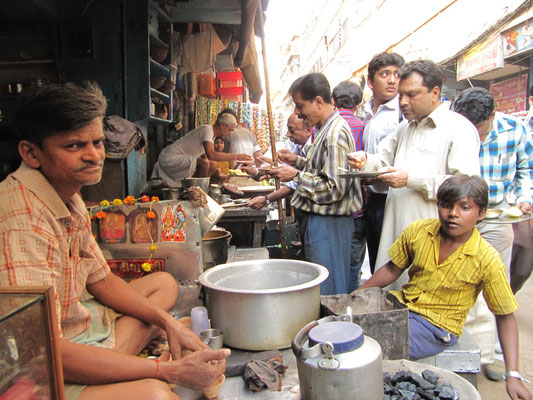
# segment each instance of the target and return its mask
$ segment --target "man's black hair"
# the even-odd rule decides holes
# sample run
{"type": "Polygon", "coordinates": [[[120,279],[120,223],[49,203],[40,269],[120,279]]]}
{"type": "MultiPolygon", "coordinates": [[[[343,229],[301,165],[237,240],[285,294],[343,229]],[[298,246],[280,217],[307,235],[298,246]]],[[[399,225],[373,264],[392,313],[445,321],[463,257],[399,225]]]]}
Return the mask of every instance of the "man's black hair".
{"type": "Polygon", "coordinates": [[[325,103],[331,104],[331,92],[330,85],[326,77],[321,73],[310,73],[298,78],[294,81],[289,89],[290,96],[294,96],[295,93],[299,93],[303,100],[312,102],[318,96],[322,98],[325,103]]]}
{"type": "Polygon", "coordinates": [[[18,100],[17,109],[14,114],[15,133],[18,140],[26,140],[42,147],[43,139],[62,132],[75,130],[90,125],[94,119],[103,119],[107,108],[107,101],[99,86],[93,82],[87,82],[84,87],[72,83],[56,84],[48,84],[41,87],[34,87],[24,91],[18,100]]]}
{"type": "Polygon", "coordinates": [[[361,103],[362,99],[362,91],[359,85],[353,82],[349,81],[343,81],[336,86],[332,91],[332,95],[338,108],[353,109],[361,103]]]}
{"type": "Polygon", "coordinates": [[[476,125],[483,121],[489,120],[490,115],[492,114],[495,108],[495,102],[493,97],[488,90],[480,87],[474,87],[462,91],[453,103],[453,110],[458,113],[466,117],[471,122],[476,125]]]}
{"type": "Polygon", "coordinates": [[[399,76],[401,80],[409,78],[413,73],[417,73],[422,76],[423,80],[423,85],[430,91],[435,87],[442,88],[443,76],[442,70],[432,61],[428,60],[420,60],[416,61],[412,61],[406,64],[400,68],[399,72],[399,76]]]}
{"type": "Polygon", "coordinates": [[[465,174],[455,174],[444,181],[439,187],[437,194],[437,202],[439,206],[449,208],[458,201],[466,197],[471,198],[479,207],[481,211],[487,208],[488,204],[488,184],[478,175],[469,176],[465,174]]]}
{"type": "Polygon", "coordinates": [[[404,58],[396,53],[388,53],[384,52],[376,55],[371,60],[368,65],[368,80],[373,83],[376,72],[381,68],[385,66],[395,66],[399,68],[405,64],[404,58]]]}

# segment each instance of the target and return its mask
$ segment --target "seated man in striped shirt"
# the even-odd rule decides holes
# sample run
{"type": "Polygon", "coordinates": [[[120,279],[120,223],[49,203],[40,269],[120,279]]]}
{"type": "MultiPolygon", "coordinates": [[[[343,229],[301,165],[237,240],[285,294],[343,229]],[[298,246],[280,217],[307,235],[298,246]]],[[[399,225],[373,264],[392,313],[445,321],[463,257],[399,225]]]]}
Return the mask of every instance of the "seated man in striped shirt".
{"type": "Polygon", "coordinates": [[[475,302],[481,290],[490,309],[495,315],[506,366],[507,391],[512,399],[532,399],[530,394],[521,383],[522,376],[518,373],[518,327],[513,313],[518,307],[505,273],[505,267],[497,251],[481,236],[475,226],[485,216],[488,200],[488,187],[485,181],[478,176],[458,174],[451,177],[442,183],[437,192],[437,199],[439,219],[422,219],[411,223],[389,249],[388,254],[391,259],[360,288],[384,287],[395,281],[405,270],[409,268],[409,282],[402,287],[401,291],[392,291],[394,295],[409,308],[409,325],[410,359],[418,359],[438,353],[458,340],[468,312],[475,302]]]}

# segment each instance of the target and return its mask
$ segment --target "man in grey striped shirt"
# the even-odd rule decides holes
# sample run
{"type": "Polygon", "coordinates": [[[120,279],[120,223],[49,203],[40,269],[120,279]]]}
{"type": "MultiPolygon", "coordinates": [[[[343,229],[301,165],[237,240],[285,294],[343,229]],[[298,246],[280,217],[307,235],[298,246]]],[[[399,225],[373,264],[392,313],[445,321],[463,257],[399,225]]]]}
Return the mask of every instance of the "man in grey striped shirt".
{"type": "Polygon", "coordinates": [[[361,208],[361,192],[359,184],[352,180],[338,177],[339,168],[349,169],[346,155],[355,148],[354,140],[348,125],[335,109],[332,103],[330,86],[325,76],[319,73],[311,73],[298,78],[291,86],[289,91],[295,104],[295,113],[310,126],[316,126],[317,130],[314,135],[313,145],[308,149],[307,158],[299,157],[285,149],[278,153],[279,160],[288,164],[272,169],[272,175],[285,182],[293,180],[299,184],[290,204],[301,211],[303,216],[302,225],[304,251],[306,260],[323,265],[329,270],[330,276],[321,286],[321,295],[347,293],[347,285],[349,277],[351,242],[354,228],[353,213],[361,208]]]}

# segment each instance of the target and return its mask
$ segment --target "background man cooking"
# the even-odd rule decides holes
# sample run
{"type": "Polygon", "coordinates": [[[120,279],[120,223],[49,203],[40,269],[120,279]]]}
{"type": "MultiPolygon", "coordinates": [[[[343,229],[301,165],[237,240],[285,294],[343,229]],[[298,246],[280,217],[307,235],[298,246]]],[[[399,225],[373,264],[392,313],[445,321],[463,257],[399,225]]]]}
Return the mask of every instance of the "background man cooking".
{"type": "Polygon", "coordinates": [[[211,350],[166,312],[176,303],[178,289],[175,280],[168,273],[154,273],[129,284],[112,274],[92,234],[88,212],[79,194],[81,187],[94,184],[100,180],[105,156],[102,122],[107,104],[101,91],[94,83],[82,88],[72,84],[46,85],[22,96],[15,120],[19,141],[18,148],[22,161],[19,169],[0,183],[0,286],[54,286],[57,294],[57,309],[59,316],[60,347],[65,379],[66,399],[140,399],[177,399],[166,382],[175,383],[196,389],[207,387],[225,371],[225,360],[230,350],[211,350]],[[162,329],[166,332],[174,361],[161,362],[134,356],[162,329]],[[181,348],[197,351],[181,359],[181,348]]]}
{"type": "Polygon", "coordinates": [[[182,178],[194,177],[209,177],[213,175],[217,169],[217,161],[225,161],[248,162],[252,160],[251,156],[244,154],[223,153],[215,151],[213,142],[215,137],[220,137],[224,138],[230,136],[236,127],[237,122],[234,116],[229,113],[220,113],[214,125],[205,124],[189,132],[183,137],[171,144],[167,146],[162,150],[156,163],[151,178],[156,179],[160,178],[167,185],[171,187],[178,187],[182,178]]]}

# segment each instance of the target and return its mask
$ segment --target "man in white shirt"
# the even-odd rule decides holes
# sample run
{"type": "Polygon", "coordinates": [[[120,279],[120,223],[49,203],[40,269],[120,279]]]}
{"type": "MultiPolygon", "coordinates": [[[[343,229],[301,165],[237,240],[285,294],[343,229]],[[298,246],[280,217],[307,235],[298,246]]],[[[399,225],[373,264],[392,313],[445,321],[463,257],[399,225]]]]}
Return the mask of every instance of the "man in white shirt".
{"type": "MultiPolygon", "coordinates": [[[[347,156],[351,166],[357,168],[364,166],[366,171],[376,171],[382,168],[387,170],[377,178],[389,186],[385,209],[384,220],[376,264],[377,269],[384,265],[389,259],[387,252],[394,241],[411,222],[425,218],[437,218],[436,192],[441,183],[450,175],[461,173],[472,175],[479,175],[479,138],[476,128],[464,117],[449,110],[447,105],[441,103],[440,98],[443,76],[442,72],[436,64],[429,60],[411,61],[399,70],[400,81],[399,86],[400,108],[406,119],[398,126],[397,130],[381,141],[376,155],[358,151],[347,156]]],[[[407,276],[401,276],[395,283],[393,289],[400,289],[407,281],[407,276]]]]}
{"type": "Polygon", "coordinates": [[[164,183],[170,187],[178,187],[182,178],[194,177],[208,177],[213,175],[217,168],[217,161],[229,161],[248,162],[253,159],[247,154],[224,153],[215,151],[213,141],[215,137],[220,137],[224,138],[230,136],[233,132],[236,126],[236,120],[234,116],[228,113],[220,113],[214,125],[202,125],[191,131],[181,138],[163,149],[160,154],[152,175],[152,179],[160,178],[164,183]]]}
{"type": "MultiPolygon", "coordinates": [[[[367,153],[375,154],[379,143],[383,138],[395,131],[399,123],[404,119],[400,110],[398,98],[398,86],[399,82],[398,69],[405,63],[403,58],[395,53],[381,53],[374,56],[368,65],[368,85],[373,93],[372,99],[363,106],[365,112],[363,140],[364,149],[367,153]]],[[[388,186],[384,183],[376,181],[373,185],[367,185],[368,199],[365,205],[363,216],[365,221],[367,245],[371,272],[374,272],[379,243],[383,222],[385,203],[388,190],[388,186]]]]}

